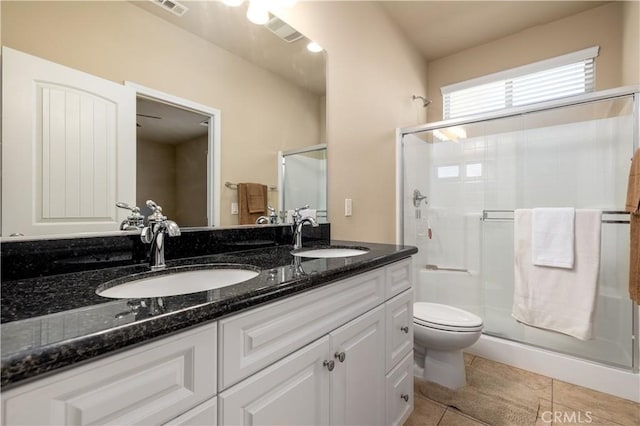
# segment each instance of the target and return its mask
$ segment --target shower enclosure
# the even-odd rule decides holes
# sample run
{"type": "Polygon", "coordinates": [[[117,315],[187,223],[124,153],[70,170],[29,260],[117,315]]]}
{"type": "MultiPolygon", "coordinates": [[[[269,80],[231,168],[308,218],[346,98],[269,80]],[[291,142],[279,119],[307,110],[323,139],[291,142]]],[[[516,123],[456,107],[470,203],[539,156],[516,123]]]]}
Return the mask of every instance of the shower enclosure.
{"type": "Polygon", "coordinates": [[[484,334],[638,373],[638,310],[628,297],[629,245],[629,215],[623,212],[630,160],[638,143],[639,109],[638,88],[612,90],[464,120],[454,120],[401,129],[399,135],[400,191],[401,195],[398,234],[402,243],[418,246],[419,252],[414,259],[416,300],[448,304],[470,311],[482,317],[485,325],[484,334]],[[601,254],[595,322],[595,339],[586,341],[521,324],[511,317],[514,283],[514,247],[513,209],[535,207],[571,207],[603,210],[601,254]]]}

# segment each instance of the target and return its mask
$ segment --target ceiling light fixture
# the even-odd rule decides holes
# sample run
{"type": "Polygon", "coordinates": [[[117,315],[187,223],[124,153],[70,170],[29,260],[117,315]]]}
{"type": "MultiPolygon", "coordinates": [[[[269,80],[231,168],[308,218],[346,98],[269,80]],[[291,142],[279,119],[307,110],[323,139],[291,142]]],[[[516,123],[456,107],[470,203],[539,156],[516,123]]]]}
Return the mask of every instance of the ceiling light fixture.
{"type": "MultiPolygon", "coordinates": [[[[272,9],[276,9],[282,7],[290,7],[295,4],[296,0],[248,0],[247,19],[255,24],[262,25],[266,24],[269,20],[269,11],[272,9]]],[[[228,6],[235,7],[239,6],[244,3],[244,0],[223,0],[223,3],[228,6]]]]}
{"type": "Polygon", "coordinates": [[[311,52],[316,53],[323,51],[323,49],[318,43],[311,41],[307,44],[307,50],[311,52]]]}
{"type": "Polygon", "coordinates": [[[266,24],[269,20],[269,3],[265,0],[250,0],[247,11],[247,19],[255,24],[262,25],[266,24]]]}

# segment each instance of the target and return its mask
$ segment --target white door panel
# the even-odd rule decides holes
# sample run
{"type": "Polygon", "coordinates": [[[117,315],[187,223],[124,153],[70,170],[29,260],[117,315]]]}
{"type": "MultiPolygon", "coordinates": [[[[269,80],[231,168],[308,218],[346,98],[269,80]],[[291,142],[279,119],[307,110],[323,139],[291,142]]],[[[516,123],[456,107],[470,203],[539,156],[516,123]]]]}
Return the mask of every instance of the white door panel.
{"type": "Polygon", "coordinates": [[[30,55],[4,47],[2,53],[3,80],[2,165],[2,236],[20,233],[27,235],[43,235],[100,231],[117,231],[126,214],[115,207],[116,200],[135,204],[135,91],[128,87],[30,55]]]}

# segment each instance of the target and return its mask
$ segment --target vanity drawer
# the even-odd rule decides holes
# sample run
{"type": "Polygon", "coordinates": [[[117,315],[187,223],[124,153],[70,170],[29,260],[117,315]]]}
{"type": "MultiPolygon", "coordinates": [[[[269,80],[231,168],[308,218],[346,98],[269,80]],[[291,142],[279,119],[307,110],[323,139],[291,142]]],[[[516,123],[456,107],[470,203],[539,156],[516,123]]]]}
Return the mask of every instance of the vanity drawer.
{"type": "Polygon", "coordinates": [[[219,322],[220,342],[219,389],[224,389],[327,333],[374,307],[384,302],[385,269],[381,268],[325,287],[224,319],[219,322]]]}
{"type": "Polygon", "coordinates": [[[216,323],[177,336],[166,338],[38,381],[3,393],[3,425],[35,425],[54,424],[58,425],[115,424],[159,424],[170,420],[216,394],[216,323]]]}
{"type": "Polygon", "coordinates": [[[386,324],[386,367],[385,372],[391,370],[405,355],[413,350],[413,290],[409,289],[385,303],[386,324]]]}
{"type": "Polygon", "coordinates": [[[413,371],[413,353],[408,353],[401,361],[386,377],[386,384],[387,420],[386,424],[391,426],[402,425],[413,411],[414,402],[413,371]]]}
{"type": "Polygon", "coordinates": [[[385,299],[389,299],[398,294],[412,287],[412,259],[411,257],[404,260],[391,264],[386,268],[387,282],[385,289],[385,299]]]}

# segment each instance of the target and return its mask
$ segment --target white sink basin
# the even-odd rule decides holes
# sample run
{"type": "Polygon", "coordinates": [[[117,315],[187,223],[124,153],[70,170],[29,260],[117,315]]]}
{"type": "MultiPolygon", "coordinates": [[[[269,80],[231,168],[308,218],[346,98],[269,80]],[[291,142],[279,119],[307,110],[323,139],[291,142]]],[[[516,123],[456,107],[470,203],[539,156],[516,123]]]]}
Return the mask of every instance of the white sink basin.
{"type": "Polygon", "coordinates": [[[115,285],[105,284],[96,290],[97,295],[109,298],[143,298],[173,296],[193,293],[220,288],[240,283],[251,279],[259,275],[259,270],[248,267],[236,267],[214,268],[180,271],[181,268],[174,268],[168,273],[143,277],[115,285]]]}
{"type": "Polygon", "coordinates": [[[293,251],[291,254],[298,257],[319,258],[330,258],[351,257],[360,255],[364,254],[368,252],[368,250],[355,248],[335,248],[329,247],[327,248],[321,248],[305,250],[305,249],[298,251],[293,251]]]}

